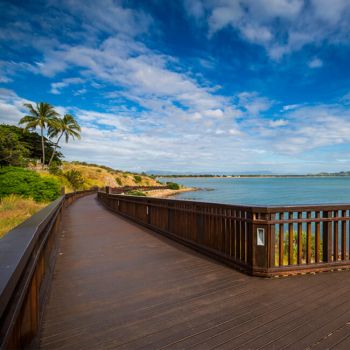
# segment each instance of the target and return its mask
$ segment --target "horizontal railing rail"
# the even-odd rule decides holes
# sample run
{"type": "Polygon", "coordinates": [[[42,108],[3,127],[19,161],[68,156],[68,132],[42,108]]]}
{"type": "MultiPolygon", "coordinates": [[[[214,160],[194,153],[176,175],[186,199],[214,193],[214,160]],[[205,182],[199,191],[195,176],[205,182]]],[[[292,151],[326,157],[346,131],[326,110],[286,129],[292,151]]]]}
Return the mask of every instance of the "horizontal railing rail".
{"type": "Polygon", "coordinates": [[[37,334],[42,315],[43,307],[45,303],[50,280],[52,276],[57,249],[57,240],[56,234],[61,217],[63,209],[79,197],[94,193],[98,189],[93,189],[65,194],[15,228],[0,240],[0,349],[13,349],[22,348],[30,345],[37,334]]]}
{"type": "Polygon", "coordinates": [[[204,253],[214,257],[240,270],[253,275],[267,277],[312,272],[317,272],[350,268],[350,204],[311,205],[293,206],[256,206],[232,205],[191,201],[112,194],[107,191],[98,193],[99,200],[110,209],[149,228],[181,242],[204,253]]]}

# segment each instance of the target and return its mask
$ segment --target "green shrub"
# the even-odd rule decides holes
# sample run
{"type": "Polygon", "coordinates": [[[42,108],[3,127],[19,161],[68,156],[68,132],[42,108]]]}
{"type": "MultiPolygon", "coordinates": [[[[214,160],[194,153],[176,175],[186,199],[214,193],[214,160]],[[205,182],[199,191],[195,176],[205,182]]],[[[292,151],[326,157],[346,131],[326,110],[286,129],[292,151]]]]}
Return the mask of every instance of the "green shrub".
{"type": "Polygon", "coordinates": [[[178,190],[180,189],[180,185],[176,183],[172,182],[166,182],[168,188],[174,190],[178,190]]]}
{"type": "Polygon", "coordinates": [[[118,185],[121,186],[122,186],[122,181],[119,177],[115,177],[117,178],[115,179],[118,185]]]}
{"type": "Polygon", "coordinates": [[[71,170],[66,172],[64,175],[69,182],[72,186],[75,191],[83,187],[85,180],[82,175],[80,171],[73,169],[71,170]]]}
{"type": "Polygon", "coordinates": [[[142,179],[142,177],[138,175],[134,175],[134,179],[136,183],[141,183],[142,179]]]}
{"type": "Polygon", "coordinates": [[[132,190],[130,192],[129,190],[126,194],[128,195],[139,196],[146,196],[146,194],[144,192],[136,190],[132,190]]]}
{"type": "MultiPolygon", "coordinates": [[[[283,253],[283,258],[284,266],[288,264],[289,241],[289,232],[284,232],[283,253]]],[[[292,250],[293,252],[292,263],[296,263],[298,251],[297,242],[298,244],[298,232],[293,230],[293,243],[292,250]]],[[[307,233],[304,231],[302,231],[302,261],[306,262],[307,248],[307,233]]],[[[311,234],[311,255],[313,259],[315,256],[315,234],[311,234]]],[[[323,249],[323,243],[321,238],[320,243],[320,258],[322,261],[323,249]]],[[[279,237],[278,232],[276,232],[276,252],[278,252],[278,243],[279,237]]],[[[277,255],[276,253],[275,260],[276,265],[278,265],[277,255]]]]}
{"type": "Polygon", "coordinates": [[[59,176],[63,175],[63,173],[60,167],[57,162],[52,162],[48,170],[49,170],[49,173],[53,175],[59,176]]]}
{"type": "Polygon", "coordinates": [[[26,169],[14,167],[6,167],[1,169],[0,170],[0,198],[13,194],[19,195],[26,198],[32,197],[37,202],[52,201],[59,197],[60,193],[60,183],[54,179],[47,177],[42,177],[36,172],[26,169]]]}

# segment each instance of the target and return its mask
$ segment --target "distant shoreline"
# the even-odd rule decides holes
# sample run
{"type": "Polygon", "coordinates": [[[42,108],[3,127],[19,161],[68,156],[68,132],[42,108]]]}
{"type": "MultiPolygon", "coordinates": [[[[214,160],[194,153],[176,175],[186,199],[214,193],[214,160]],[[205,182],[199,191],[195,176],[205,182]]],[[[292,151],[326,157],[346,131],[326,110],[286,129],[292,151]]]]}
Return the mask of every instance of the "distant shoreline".
{"type": "Polygon", "coordinates": [[[229,175],[221,176],[214,176],[209,175],[205,176],[197,175],[187,175],[189,176],[181,175],[166,175],[156,176],[156,178],[160,179],[165,178],[163,179],[170,178],[180,179],[183,178],[219,178],[223,179],[230,178],[230,179],[235,178],[331,178],[340,177],[344,178],[349,177],[350,179],[350,174],[348,175],[239,175],[233,176],[229,175]]]}

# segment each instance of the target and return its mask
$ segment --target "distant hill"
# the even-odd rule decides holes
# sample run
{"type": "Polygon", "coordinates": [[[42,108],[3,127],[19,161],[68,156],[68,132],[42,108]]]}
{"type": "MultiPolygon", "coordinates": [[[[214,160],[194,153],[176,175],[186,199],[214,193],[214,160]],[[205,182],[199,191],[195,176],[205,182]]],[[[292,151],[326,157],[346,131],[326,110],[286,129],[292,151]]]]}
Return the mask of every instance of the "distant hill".
{"type": "Polygon", "coordinates": [[[316,175],[321,176],[350,176],[350,171],[342,171],[340,172],[336,172],[332,173],[324,172],[316,174],[316,175]]]}
{"type": "Polygon", "coordinates": [[[227,176],[248,175],[273,175],[275,174],[270,171],[263,171],[265,170],[255,172],[249,171],[243,171],[239,173],[225,172],[207,173],[209,172],[176,172],[172,171],[154,170],[149,170],[144,173],[151,175],[160,176],[171,176],[175,175],[180,176],[200,176],[204,177],[223,176],[227,176]]]}
{"type": "Polygon", "coordinates": [[[279,178],[288,177],[321,177],[350,176],[350,171],[332,172],[334,173],[328,172],[324,172],[312,174],[276,174],[270,171],[249,172],[249,171],[237,173],[224,173],[220,172],[216,173],[201,173],[179,172],[170,172],[164,171],[150,170],[146,172],[154,176],[165,177],[275,177],[279,178]]]}

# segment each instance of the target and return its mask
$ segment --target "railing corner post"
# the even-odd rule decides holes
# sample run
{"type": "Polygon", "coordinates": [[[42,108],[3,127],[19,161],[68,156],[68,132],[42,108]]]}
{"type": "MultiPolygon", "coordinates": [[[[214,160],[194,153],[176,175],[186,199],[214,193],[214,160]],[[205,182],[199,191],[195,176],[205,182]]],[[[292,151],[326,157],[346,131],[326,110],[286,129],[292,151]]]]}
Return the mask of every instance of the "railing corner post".
{"type": "Polygon", "coordinates": [[[252,214],[252,225],[251,235],[252,255],[251,262],[252,274],[267,275],[267,271],[269,268],[274,266],[275,252],[275,231],[274,224],[270,224],[269,221],[274,219],[275,214],[271,214],[267,212],[253,211],[252,214]]]}

